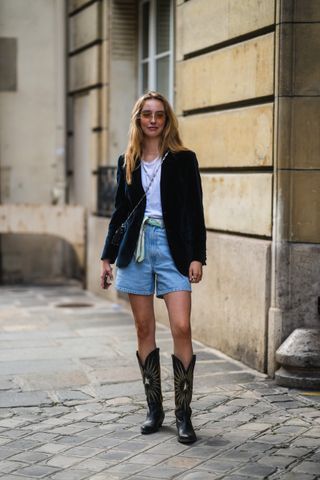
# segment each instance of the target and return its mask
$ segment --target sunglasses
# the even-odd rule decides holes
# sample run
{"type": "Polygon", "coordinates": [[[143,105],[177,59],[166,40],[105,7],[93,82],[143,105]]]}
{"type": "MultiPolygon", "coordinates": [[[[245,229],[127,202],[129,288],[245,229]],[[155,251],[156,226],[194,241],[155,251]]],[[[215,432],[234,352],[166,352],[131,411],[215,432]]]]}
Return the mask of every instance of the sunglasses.
{"type": "Polygon", "coordinates": [[[164,120],[166,117],[166,115],[164,111],[157,111],[153,112],[149,110],[142,110],[140,114],[140,118],[149,120],[153,118],[156,120],[164,120]]]}

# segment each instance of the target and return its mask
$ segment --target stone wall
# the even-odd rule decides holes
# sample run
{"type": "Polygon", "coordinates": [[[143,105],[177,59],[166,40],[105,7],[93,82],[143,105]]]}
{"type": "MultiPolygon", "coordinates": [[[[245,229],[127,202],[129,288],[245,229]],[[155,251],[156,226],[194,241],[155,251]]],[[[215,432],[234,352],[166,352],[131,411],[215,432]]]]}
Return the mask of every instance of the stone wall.
{"type": "Polygon", "coordinates": [[[177,109],[183,139],[186,145],[197,152],[202,175],[206,225],[208,229],[208,264],[205,268],[203,284],[194,288],[194,300],[193,327],[195,337],[262,371],[266,371],[267,349],[267,320],[270,301],[270,280],[271,264],[273,168],[274,60],[275,39],[274,35],[275,13],[275,1],[246,0],[242,2],[231,0],[192,0],[176,4],[177,20],[176,70],[177,76],[176,95],[177,109]]]}
{"type": "Polygon", "coordinates": [[[107,129],[106,125],[108,100],[108,85],[109,73],[108,62],[109,34],[107,0],[99,2],[68,1],[67,21],[68,41],[67,61],[68,81],[68,132],[69,156],[68,160],[69,176],[69,202],[80,204],[87,208],[88,212],[94,212],[96,208],[97,186],[95,172],[106,154],[107,142],[107,129]]]}
{"type": "MultiPolygon", "coordinates": [[[[0,41],[2,64],[0,90],[0,203],[4,204],[63,205],[65,201],[66,181],[65,174],[65,66],[64,55],[65,47],[64,24],[65,14],[63,0],[50,0],[42,2],[35,0],[24,2],[17,0],[2,0],[0,6],[0,41]]],[[[27,281],[35,276],[39,279],[64,275],[66,270],[65,265],[69,262],[73,263],[72,256],[57,237],[50,238],[40,235],[19,236],[14,233],[1,235],[0,242],[2,277],[3,281],[27,281]],[[52,258],[49,252],[55,252],[55,267],[52,266],[52,258]]]]}
{"type": "Polygon", "coordinates": [[[69,96],[68,111],[70,189],[69,188],[70,201],[85,206],[89,214],[97,211],[97,190],[96,171],[99,166],[108,165],[116,165],[118,156],[126,146],[131,108],[136,96],[136,2],[132,0],[111,1],[106,0],[90,2],[69,0],[68,5],[68,17],[67,21],[68,37],[68,92],[69,96]]]}

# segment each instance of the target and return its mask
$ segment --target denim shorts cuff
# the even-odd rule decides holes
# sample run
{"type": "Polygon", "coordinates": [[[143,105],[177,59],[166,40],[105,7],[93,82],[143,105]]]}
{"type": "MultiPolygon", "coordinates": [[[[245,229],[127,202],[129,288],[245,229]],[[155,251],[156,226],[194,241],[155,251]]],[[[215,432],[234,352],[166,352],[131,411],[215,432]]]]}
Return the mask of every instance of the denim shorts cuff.
{"type": "Polygon", "coordinates": [[[151,295],[155,292],[151,291],[148,292],[144,291],[138,291],[131,289],[129,289],[121,287],[116,286],[116,290],[126,293],[130,294],[141,295],[151,295]]]}
{"type": "Polygon", "coordinates": [[[189,287],[184,288],[173,288],[164,290],[160,292],[159,290],[156,295],[158,299],[159,298],[163,298],[164,295],[168,293],[179,291],[186,291],[190,292],[192,291],[191,287],[189,287]]]}

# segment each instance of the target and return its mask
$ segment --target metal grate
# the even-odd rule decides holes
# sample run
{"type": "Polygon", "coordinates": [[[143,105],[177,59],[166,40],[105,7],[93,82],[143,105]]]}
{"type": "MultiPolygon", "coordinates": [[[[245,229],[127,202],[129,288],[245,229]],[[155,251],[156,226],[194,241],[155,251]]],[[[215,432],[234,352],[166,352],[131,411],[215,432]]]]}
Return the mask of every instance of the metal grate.
{"type": "Polygon", "coordinates": [[[71,303],[66,303],[56,304],[55,307],[58,308],[80,308],[93,307],[94,305],[90,303],[78,302],[69,302],[71,303]]]}

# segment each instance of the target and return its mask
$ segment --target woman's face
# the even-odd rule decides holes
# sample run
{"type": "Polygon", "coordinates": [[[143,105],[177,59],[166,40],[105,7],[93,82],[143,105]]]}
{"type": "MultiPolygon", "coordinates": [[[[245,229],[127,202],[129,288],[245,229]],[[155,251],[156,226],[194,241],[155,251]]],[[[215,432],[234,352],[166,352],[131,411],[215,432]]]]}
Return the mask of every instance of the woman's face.
{"type": "Polygon", "coordinates": [[[149,99],[144,102],[140,115],[140,124],[144,135],[149,138],[155,138],[160,137],[163,131],[165,124],[166,116],[163,103],[159,100],[155,99],[149,99]]]}

